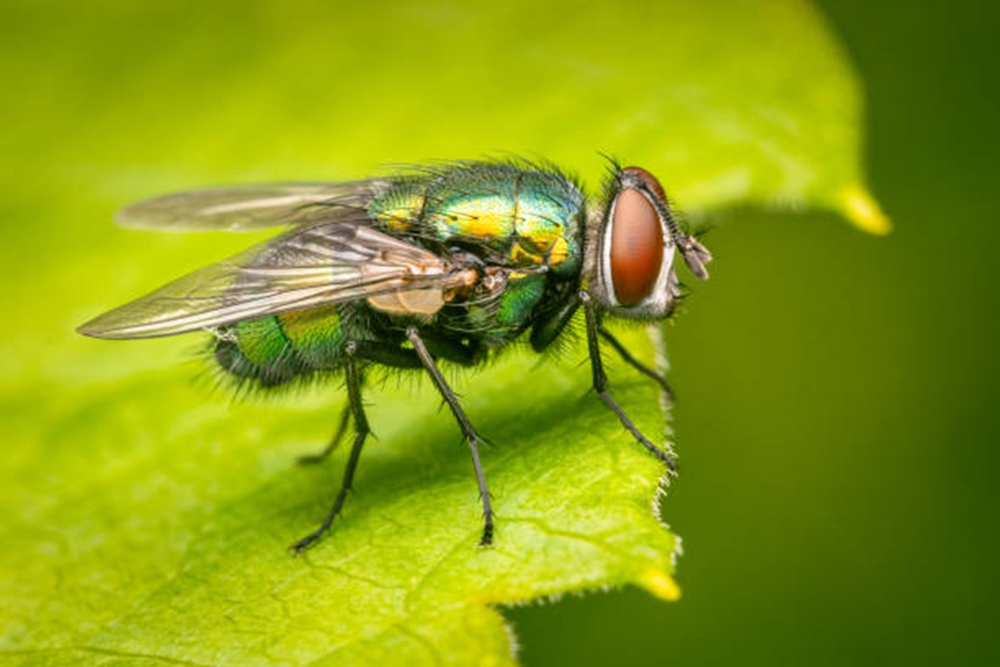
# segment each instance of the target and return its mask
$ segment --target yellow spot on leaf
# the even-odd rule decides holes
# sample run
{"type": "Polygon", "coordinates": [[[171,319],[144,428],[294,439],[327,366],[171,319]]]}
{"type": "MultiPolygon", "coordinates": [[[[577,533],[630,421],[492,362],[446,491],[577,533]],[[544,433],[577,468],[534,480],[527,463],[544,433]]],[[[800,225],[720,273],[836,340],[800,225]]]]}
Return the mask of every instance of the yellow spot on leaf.
{"type": "Polygon", "coordinates": [[[649,569],[639,577],[639,584],[654,596],[667,601],[677,601],[681,596],[681,590],[675,580],[668,573],[655,569],[649,569]]]}
{"type": "Polygon", "coordinates": [[[891,222],[871,195],[862,186],[851,186],[841,191],[839,201],[842,211],[854,225],[863,230],[873,234],[882,235],[888,234],[891,230],[891,222]]]}

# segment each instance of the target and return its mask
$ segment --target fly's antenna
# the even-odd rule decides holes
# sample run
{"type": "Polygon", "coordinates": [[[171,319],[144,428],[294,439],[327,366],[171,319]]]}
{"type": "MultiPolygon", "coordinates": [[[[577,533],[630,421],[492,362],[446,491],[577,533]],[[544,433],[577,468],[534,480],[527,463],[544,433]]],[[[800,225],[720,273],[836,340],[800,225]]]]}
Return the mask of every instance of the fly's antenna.
{"type": "Polygon", "coordinates": [[[693,236],[683,233],[672,214],[666,201],[662,200],[640,180],[638,184],[648,195],[661,218],[666,224],[672,241],[680,250],[689,269],[699,280],[707,280],[709,276],[705,265],[713,259],[711,253],[698,241],[693,236]]]}

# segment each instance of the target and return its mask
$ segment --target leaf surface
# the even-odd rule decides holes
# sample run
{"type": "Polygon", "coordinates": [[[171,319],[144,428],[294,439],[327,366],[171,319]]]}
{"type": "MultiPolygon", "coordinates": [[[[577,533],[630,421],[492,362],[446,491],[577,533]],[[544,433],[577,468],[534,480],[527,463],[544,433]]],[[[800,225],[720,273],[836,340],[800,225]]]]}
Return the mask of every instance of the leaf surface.
{"type": "MultiPolygon", "coordinates": [[[[614,586],[638,585],[667,600],[680,595],[672,577],[679,541],[653,514],[663,468],[640,449],[592,394],[581,347],[539,359],[515,352],[479,372],[451,374],[473,421],[496,444],[483,455],[499,516],[495,548],[479,549],[480,510],[467,450],[429,385],[405,375],[367,396],[376,439],[365,448],[353,496],[331,535],[303,558],[289,557],[285,547],[321,521],[337,485],[346,450],[325,466],[295,467],[296,456],[322,448],[344,400],[336,384],[294,396],[234,403],[202,381],[204,362],[186,361],[200,344],[190,338],[117,343],[81,339],[72,330],[82,321],[198,266],[250,245],[249,237],[157,235],[114,229],[110,213],[134,199],[182,188],[241,181],[347,179],[384,171],[384,164],[509,153],[545,158],[582,173],[594,194],[604,166],[599,150],[652,170],[691,219],[737,206],[811,207],[839,211],[863,229],[885,232],[888,224],[862,185],[859,85],[820,16],[802,1],[657,4],[638,12],[608,3],[538,6],[525,0],[474,6],[422,1],[320,9],[294,3],[216,3],[193,10],[106,2],[5,8],[2,70],[13,102],[2,109],[4,152],[19,170],[3,190],[3,276],[16,322],[2,331],[0,410],[7,445],[0,459],[0,655],[13,664],[510,664],[516,660],[510,634],[495,606],[614,586]]],[[[609,358],[615,395],[650,437],[666,432],[656,390],[634,371],[609,358]]],[[[654,356],[643,330],[630,330],[624,338],[644,360],[654,356]]]]}

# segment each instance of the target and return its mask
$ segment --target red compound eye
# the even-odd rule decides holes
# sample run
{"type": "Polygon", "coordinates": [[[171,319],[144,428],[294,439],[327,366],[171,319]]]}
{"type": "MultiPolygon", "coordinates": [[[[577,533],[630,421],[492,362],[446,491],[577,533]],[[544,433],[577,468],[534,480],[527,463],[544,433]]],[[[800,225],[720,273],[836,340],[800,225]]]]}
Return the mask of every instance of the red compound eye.
{"type": "MultiPolygon", "coordinates": [[[[650,295],[659,276],[664,254],[662,226],[656,210],[644,194],[635,188],[625,188],[619,192],[614,207],[609,254],[612,282],[616,298],[622,306],[635,306],[650,295]]],[[[643,170],[641,176],[647,176],[659,188],[655,179],[643,170]]]]}
{"type": "Polygon", "coordinates": [[[648,171],[640,167],[632,166],[623,169],[622,173],[637,177],[662,201],[666,202],[666,196],[663,188],[657,178],[648,171]]]}

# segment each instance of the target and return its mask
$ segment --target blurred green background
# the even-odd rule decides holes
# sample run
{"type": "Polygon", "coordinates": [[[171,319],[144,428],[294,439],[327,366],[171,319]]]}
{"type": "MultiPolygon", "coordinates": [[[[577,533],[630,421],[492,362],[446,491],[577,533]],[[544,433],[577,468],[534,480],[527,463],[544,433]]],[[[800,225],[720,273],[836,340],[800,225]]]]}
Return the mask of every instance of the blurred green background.
{"type": "MultiPolygon", "coordinates": [[[[669,605],[634,589],[509,610],[527,665],[564,664],[983,664],[998,658],[991,632],[997,591],[998,540],[993,475],[997,465],[997,307],[992,255],[1000,245],[996,186],[998,13],[994,4],[965,2],[875,3],[837,1],[819,3],[855,65],[865,90],[865,158],[871,189],[896,226],[888,238],[867,236],[830,214],[733,210],[712,217],[713,280],[698,290],[668,337],[679,404],[675,413],[683,473],[664,503],[664,515],[685,541],[678,575],[685,597],[669,605]]],[[[351,176],[359,160],[308,151],[330,113],[350,127],[352,115],[381,118],[397,136],[414,130],[392,125],[415,101],[389,97],[384,108],[352,109],[351,89],[364,83],[347,74],[330,82],[325,71],[297,71],[299,98],[275,98],[263,87],[251,101],[258,114],[243,115],[218,92],[219,84],[245,90],[253,81],[217,79],[209,68],[239,61],[240,71],[280,78],[289,62],[256,62],[255,44],[273,35],[242,33],[213,50],[216,32],[227,30],[226,9],[189,23],[177,11],[137,10],[132,30],[83,58],[69,89],[64,76],[101,25],[88,23],[86,9],[64,18],[59,2],[1,26],[9,91],[31,91],[5,119],[0,235],[11,322],[0,367],[9,420],[24,418],[15,397],[35,376],[73,386],[175,364],[180,346],[172,341],[92,349],[84,365],[68,363],[67,331],[94,313],[62,290],[68,276],[57,267],[67,261],[77,279],[108,268],[79,255],[93,244],[132,253],[140,244],[101,220],[130,196],[230,179],[351,176]],[[136,51],[154,74],[119,114],[113,103],[136,51]],[[148,53],[174,40],[191,41],[190,62],[150,62],[148,53]],[[321,84],[343,92],[342,108],[316,107],[308,92],[321,84]],[[292,128],[253,124],[269,115],[299,118],[292,128]],[[188,142],[171,119],[202,124],[188,142]],[[214,144],[203,130],[215,124],[231,133],[214,144]],[[19,354],[40,344],[53,346],[44,358],[19,354]],[[156,94],[161,85],[189,94],[166,100],[156,94]],[[146,147],[143,142],[163,132],[169,146],[146,147]],[[36,293],[48,284],[51,302],[39,305],[36,293]],[[183,80],[203,59],[205,76],[183,80]],[[73,105],[74,116],[57,113],[64,100],[73,105]],[[234,152],[232,134],[249,138],[234,152]]],[[[207,240],[194,247],[172,236],[149,247],[157,266],[208,260],[233,241],[207,240]]],[[[145,257],[123,257],[119,283],[107,288],[111,301],[162,280],[145,272],[145,257]]],[[[577,136],[579,169],[594,169],[593,151],[608,147],[577,136]]],[[[343,155],[361,155],[371,137],[344,134],[343,155]]],[[[430,157],[438,156],[433,130],[416,139],[430,157]]],[[[292,32],[296,18],[275,5],[273,19],[292,32]]],[[[336,40],[312,30],[303,51],[336,40]]],[[[370,58],[378,64],[378,40],[373,38],[370,58]]],[[[537,133],[559,132],[543,123],[537,133]]]]}
{"type": "Polygon", "coordinates": [[[896,225],[888,238],[870,238],[840,224],[803,224],[799,216],[729,214],[709,239],[717,258],[712,283],[703,287],[670,337],[683,474],[665,503],[665,514],[686,542],[678,574],[686,595],[679,604],[663,605],[637,591],[578,599],[514,612],[527,664],[754,664],[995,664],[1000,545],[996,475],[1000,461],[998,294],[995,253],[1000,245],[998,174],[997,4],[972,2],[881,3],[836,1],[819,3],[846,45],[863,81],[866,97],[866,159],[872,190],[896,225]]]}

